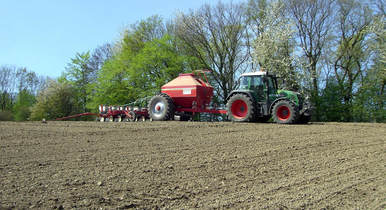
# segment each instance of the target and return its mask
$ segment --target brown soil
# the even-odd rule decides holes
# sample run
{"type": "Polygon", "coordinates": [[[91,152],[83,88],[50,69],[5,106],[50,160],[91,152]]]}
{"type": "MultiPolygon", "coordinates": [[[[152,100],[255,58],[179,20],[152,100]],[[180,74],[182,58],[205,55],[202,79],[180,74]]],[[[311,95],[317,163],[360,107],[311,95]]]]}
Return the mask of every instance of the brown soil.
{"type": "Polygon", "coordinates": [[[386,143],[386,124],[323,123],[306,125],[289,125],[246,123],[231,123],[177,122],[164,122],[111,123],[91,122],[49,122],[45,124],[38,122],[20,123],[0,122],[0,208],[36,208],[40,209],[55,208],[63,209],[76,208],[169,208],[176,209],[205,208],[304,209],[386,209],[386,143]]]}

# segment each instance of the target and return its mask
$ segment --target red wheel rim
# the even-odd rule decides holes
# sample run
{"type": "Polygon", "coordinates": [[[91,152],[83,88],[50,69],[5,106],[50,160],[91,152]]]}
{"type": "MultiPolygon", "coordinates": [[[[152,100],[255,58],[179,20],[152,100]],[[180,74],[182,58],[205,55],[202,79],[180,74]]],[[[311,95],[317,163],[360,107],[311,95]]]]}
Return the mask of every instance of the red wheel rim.
{"type": "Polygon", "coordinates": [[[284,106],[280,106],[277,110],[276,114],[279,120],[284,121],[290,118],[291,115],[290,110],[288,107],[283,105],[284,106]]]}
{"type": "Polygon", "coordinates": [[[231,106],[231,111],[234,118],[241,119],[247,116],[248,109],[247,108],[247,104],[242,100],[237,100],[233,102],[231,106]]]}

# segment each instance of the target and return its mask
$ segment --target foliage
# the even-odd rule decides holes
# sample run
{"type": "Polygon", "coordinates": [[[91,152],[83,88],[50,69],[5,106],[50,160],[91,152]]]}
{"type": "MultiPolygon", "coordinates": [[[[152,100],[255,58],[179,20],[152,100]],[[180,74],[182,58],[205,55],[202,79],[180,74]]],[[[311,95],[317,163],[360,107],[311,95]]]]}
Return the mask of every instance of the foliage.
{"type": "Polygon", "coordinates": [[[320,109],[324,111],[323,112],[320,117],[321,121],[343,121],[344,117],[341,113],[346,113],[346,107],[343,102],[343,96],[342,96],[340,91],[338,81],[334,78],[336,77],[330,76],[326,82],[326,86],[323,90],[321,94],[320,101],[320,109]]]}
{"type": "Polygon", "coordinates": [[[8,92],[5,91],[0,93],[0,103],[1,107],[0,111],[3,111],[8,110],[8,111],[12,110],[12,109],[14,102],[14,94],[12,94],[8,92]]]}
{"type": "Polygon", "coordinates": [[[297,91],[300,87],[300,75],[296,70],[297,60],[294,55],[294,32],[290,18],[286,15],[285,6],[281,0],[267,2],[263,0],[256,1],[252,0],[249,3],[250,7],[249,11],[250,13],[254,12],[249,19],[255,35],[255,39],[252,46],[253,48],[253,59],[260,67],[263,70],[271,72],[284,79],[285,83],[283,88],[297,91]]]}
{"type": "Polygon", "coordinates": [[[356,94],[353,101],[353,120],[357,121],[366,122],[386,122],[386,89],[384,81],[385,79],[385,71],[386,67],[385,62],[378,61],[368,72],[364,78],[362,84],[356,94]]]}
{"type": "Polygon", "coordinates": [[[214,6],[204,5],[198,9],[179,14],[166,24],[163,19],[156,15],[140,21],[125,29],[116,43],[103,45],[92,51],[78,53],[71,59],[61,77],[47,84],[45,79],[26,69],[13,66],[0,66],[0,120],[27,120],[30,112],[29,107],[33,106],[31,118],[40,120],[41,118],[52,119],[86,111],[96,111],[99,104],[126,104],[147,96],[151,96],[160,90],[161,86],[183,72],[189,72],[196,69],[210,69],[214,72],[208,77],[216,92],[213,100],[217,103],[222,103],[231,90],[235,88],[237,79],[240,74],[247,71],[254,71],[259,68],[276,74],[284,80],[284,88],[302,92],[310,96],[315,107],[314,120],[331,121],[362,121],[385,122],[386,118],[385,96],[386,72],[386,39],[384,2],[380,0],[371,1],[347,0],[325,0],[313,1],[291,0],[250,0],[246,3],[232,3],[226,4],[219,2],[214,6]]]}
{"type": "Polygon", "coordinates": [[[93,71],[89,66],[90,60],[90,52],[83,53],[77,53],[74,58],[72,58],[70,63],[68,63],[66,70],[63,75],[60,79],[70,84],[74,89],[74,96],[76,97],[76,101],[78,102],[82,112],[87,112],[86,106],[89,97],[87,91],[89,89],[89,85],[91,80],[91,76],[93,71]]]}
{"type": "Polygon", "coordinates": [[[334,70],[335,76],[338,82],[340,94],[343,98],[346,109],[343,116],[345,121],[352,121],[353,117],[353,99],[355,94],[355,90],[360,78],[366,71],[367,67],[366,63],[370,54],[367,52],[368,46],[368,42],[367,42],[369,34],[368,28],[370,25],[372,17],[368,7],[362,4],[361,2],[353,0],[349,1],[345,0],[340,0],[338,3],[337,27],[339,28],[338,33],[338,46],[335,53],[334,66],[334,70]]]}
{"type": "Polygon", "coordinates": [[[152,41],[145,43],[141,51],[133,57],[129,71],[129,81],[137,86],[140,97],[152,95],[160,90],[162,85],[178,76],[179,73],[186,71],[185,62],[188,58],[188,56],[180,55],[174,46],[172,38],[166,34],[160,39],[155,39],[152,41]]]}
{"type": "Polygon", "coordinates": [[[29,120],[30,115],[31,113],[31,109],[36,100],[34,95],[30,93],[31,92],[25,89],[19,92],[17,96],[16,101],[13,107],[14,119],[17,121],[24,121],[29,120]]]}
{"type": "Polygon", "coordinates": [[[7,110],[11,110],[12,108],[16,83],[15,79],[16,77],[16,68],[12,66],[1,66],[0,69],[0,110],[2,111],[7,110]]]}
{"type": "Polygon", "coordinates": [[[13,115],[11,111],[7,111],[8,110],[4,111],[0,111],[0,121],[12,121],[13,119],[13,115]]]}
{"type": "Polygon", "coordinates": [[[296,39],[300,48],[304,63],[302,68],[305,73],[307,82],[303,84],[309,91],[311,95],[311,100],[315,107],[314,113],[313,117],[317,120],[320,120],[321,111],[319,102],[320,70],[317,66],[321,66],[319,62],[326,45],[330,37],[330,33],[332,29],[331,25],[333,21],[332,14],[333,0],[304,1],[298,0],[291,0],[286,1],[287,7],[292,19],[295,23],[297,36],[296,39]]]}
{"type": "Polygon", "coordinates": [[[37,75],[35,72],[27,70],[26,68],[18,68],[14,66],[0,66],[0,109],[2,113],[2,119],[9,120],[15,120],[20,121],[29,119],[30,109],[35,100],[34,99],[37,93],[43,88],[45,84],[46,78],[37,75]]]}
{"type": "Polygon", "coordinates": [[[33,120],[40,120],[44,118],[48,120],[67,116],[81,112],[81,107],[78,106],[77,96],[73,94],[76,90],[72,85],[66,82],[59,82],[54,80],[50,80],[48,84],[47,88],[41,91],[36,100],[37,100],[35,104],[32,109],[31,118],[33,120]]]}
{"type": "Polygon", "coordinates": [[[176,39],[170,35],[166,33],[166,29],[159,17],[155,16],[131,26],[131,29],[126,31],[123,38],[119,44],[117,52],[103,66],[98,75],[97,83],[92,84],[93,93],[92,94],[92,100],[89,104],[90,108],[99,106],[97,104],[126,104],[140,98],[153,95],[160,90],[160,87],[168,81],[176,77],[179,73],[184,72],[189,68],[190,57],[181,54],[176,46],[176,39]]]}

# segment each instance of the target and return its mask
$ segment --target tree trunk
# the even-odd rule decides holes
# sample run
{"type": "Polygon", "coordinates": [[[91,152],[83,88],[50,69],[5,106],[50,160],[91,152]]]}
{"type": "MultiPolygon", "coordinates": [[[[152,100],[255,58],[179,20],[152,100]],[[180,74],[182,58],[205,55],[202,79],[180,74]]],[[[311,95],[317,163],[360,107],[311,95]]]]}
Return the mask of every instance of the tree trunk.
{"type": "Polygon", "coordinates": [[[318,83],[318,79],[316,69],[316,62],[312,62],[310,72],[312,76],[312,88],[311,95],[312,99],[311,100],[313,104],[315,107],[313,115],[314,116],[316,121],[320,121],[320,110],[319,95],[318,90],[319,92],[318,83]]]}

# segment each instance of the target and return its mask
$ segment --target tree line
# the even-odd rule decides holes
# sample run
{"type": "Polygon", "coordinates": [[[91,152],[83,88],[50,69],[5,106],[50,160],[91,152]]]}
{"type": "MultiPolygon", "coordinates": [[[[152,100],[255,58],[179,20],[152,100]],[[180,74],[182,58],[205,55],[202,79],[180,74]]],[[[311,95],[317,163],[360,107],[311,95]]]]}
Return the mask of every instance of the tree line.
{"type": "Polygon", "coordinates": [[[44,89],[46,82],[47,78],[37,75],[35,72],[29,71],[25,68],[18,68],[14,66],[8,66],[4,65],[0,67],[0,120],[12,120],[21,121],[28,120],[30,116],[31,112],[31,108],[36,102],[36,97],[40,91],[40,90],[44,89]]]}
{"type": "Polygon", "coordinates": [[[121,32],[119,40],[100,46],[93,50],[78,53],[72,58],[59,78],[41,81],[43,85],[30,87],[28,82],[22,85],[15,77],[6,77],[7,67],[1,67],[0,81],[7,81],[10,85],[1,85],[1,107],[2,113],[11,113],[14,120],[21,120],[17,115],[20,106],[16,103],[26,103],[28,108],[23,119],[51,119],[81,112],[96,111],[99,104],[126,104],[140,98],[156,94],[162,85],[184,72],[189,72],[196,69],[212,69],[209,79],[215,90],[215,101],[221,104],[236,85],[240,74],[261,69],[278,75],[281,79],[281,88],[297,91],[307,95],[315,107],[313,121],[358,121],[385,122],[386,116],[385,82],[386,78],[385,15],[384,2],[380,0],[250,0],[245,2],[235,3],[225,3],[219,2],[215,5],[204,5],[198,9],[183,13],[178,13],[171,19],[166,21],[157,15],[152,16],[131,25],[121,32]],[[24,97],[25,92],[29,94],[30,99],[24,97]]]}

